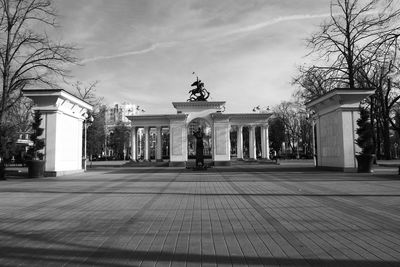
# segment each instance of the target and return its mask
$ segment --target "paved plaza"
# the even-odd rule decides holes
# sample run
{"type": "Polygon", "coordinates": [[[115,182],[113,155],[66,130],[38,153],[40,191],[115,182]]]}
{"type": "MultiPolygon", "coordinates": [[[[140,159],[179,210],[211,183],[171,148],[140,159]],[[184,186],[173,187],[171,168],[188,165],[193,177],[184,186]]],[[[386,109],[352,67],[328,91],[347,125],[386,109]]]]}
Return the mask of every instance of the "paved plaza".
{"type": "Polygon", "coordinates": [[[194,171],[189,169],[156,167],[152,168],[135,168],[97,167],[86,173],[55,178],[30,179],[12,178],[0,182],[0,266],[201,266],[263,265],[277,266],[400,266],[400,176],[393,170],[381,169],[372,174],[364,174],[318,171],[306,165],[284,164],[279,165],[240,165],[229,167],[212,168],[206,171],[194,171]]]}

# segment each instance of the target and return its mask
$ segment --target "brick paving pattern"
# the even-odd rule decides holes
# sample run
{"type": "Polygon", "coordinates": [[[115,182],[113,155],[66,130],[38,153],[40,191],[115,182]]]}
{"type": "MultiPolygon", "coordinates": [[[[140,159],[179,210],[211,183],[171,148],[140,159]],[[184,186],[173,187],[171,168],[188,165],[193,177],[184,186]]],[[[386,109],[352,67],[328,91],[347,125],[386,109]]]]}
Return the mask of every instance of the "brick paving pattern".
{"type": "Polygon", "coordinates": [[[400,177],[394,173],[352,174],[319,171],[308,168],[254,165],[215,168],[204,171],[195,171],[177,168],[99,168],[84,174],[54,178],[32,179],[11,179],[0,182],[0,266],[232,266],[236,265],[295,266],[400,266],[400,177]]]}

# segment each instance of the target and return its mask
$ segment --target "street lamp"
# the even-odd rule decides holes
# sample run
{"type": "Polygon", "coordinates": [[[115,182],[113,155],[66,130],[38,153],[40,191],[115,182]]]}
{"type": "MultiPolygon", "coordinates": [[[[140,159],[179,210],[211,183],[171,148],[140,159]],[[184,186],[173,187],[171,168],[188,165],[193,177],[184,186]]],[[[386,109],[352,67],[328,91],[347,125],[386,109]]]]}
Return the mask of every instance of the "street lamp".
{"type": "Polygon", "coordinates": [[[87,169],[87,130],[89,126],[91,126],[94,120],[93,116],[88,113],[85,113],[84,116],[85,117],[84,124],[84,160],[83,164],[84,170],[85,172],[87,169]]]}

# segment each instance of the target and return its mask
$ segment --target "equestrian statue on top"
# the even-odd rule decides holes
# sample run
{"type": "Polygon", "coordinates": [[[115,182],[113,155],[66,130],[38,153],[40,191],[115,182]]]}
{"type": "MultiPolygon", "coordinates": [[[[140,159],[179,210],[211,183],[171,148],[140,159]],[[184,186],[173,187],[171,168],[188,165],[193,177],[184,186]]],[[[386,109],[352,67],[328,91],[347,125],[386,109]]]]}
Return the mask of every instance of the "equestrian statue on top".
{"type": "MultiPolygon", "coordinates": [[[[204,87],[204,83],[196,76],[196,80],[195,82],[191,84],[191,86],[195,86],[195,88],[190,90],[189,92],[190,96],[188,100],[187,100],[188,102],[201,101],[207,101],[208,98],[210,94],[204,87]]],[[[193,74],[195,74],[194,71],[193,74]]]]}

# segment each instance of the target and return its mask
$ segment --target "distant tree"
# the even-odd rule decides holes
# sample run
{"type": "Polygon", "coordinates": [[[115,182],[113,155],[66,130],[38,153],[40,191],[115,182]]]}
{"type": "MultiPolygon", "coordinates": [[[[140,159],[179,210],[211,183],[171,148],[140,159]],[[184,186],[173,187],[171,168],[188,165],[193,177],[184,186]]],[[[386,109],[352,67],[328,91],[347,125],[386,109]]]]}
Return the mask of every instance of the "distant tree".
{"type": "Polygon", "coordinates": [[[93,113],[93,117],[94,119],[92,124],[89,128],[88,126],[87,135],[87,152],[91,159],[93,155],[100,155],[103,151],[105,143],[106,138],[105,125],[105,114],[106,108],[107,107],[103,106],[98,109],[100,110],[93,113]]]}
{"type": "Polygon", "coordinates": [[[119,159],[124,159],[124,155],[127,149],[128,149],[129,143],[130,129],[122,122],[118,122],[111,133],[109,139],[110,139],[110,143],[109,144],[112,149],[119,159]]]}
{"type": "Polygon", "coordinates": [[[273,108],[274,114],[276,117],[280,119],[284,126],[285,134],[285,140],[291,149],[293,154],[300,156],[300,149],[305,153],[309,152],[307,150],[311,149],[312,129],[311,122],[308,120],[306,111],[304,105],[297,102],[283,101],[278,105],[273,108]]]}
{"type": "Polygon", "coordinates": [[[288,101],[283,101],[273,109],[275,116],[280,118],[285,127],[285,133],[286,137],[285,140],[291,149],[293,154],[296,153],[296,146],[295,146],[298,141],[300,137],[300,123],[298,117],[298,105],[292,102],[288,101]]]}
{"type": "Polygon", "coordinates": [[[270,121],[269,128],[269,135],[270,147],[278,154],[280,153],[282,146],[282,145],[285,140],[285,126],[281,118],[277,117],[275,117],[270,121]]]}
{"type": "MultiPolygon", "coordinates": [[[[88,117],[92,117],[93,121],[87,129],[87,137],[86,141],[87,149],[87,153],[91,159],[93,155],[100,155],[103,151],[106,141],[106,123],[105,119],[106,113],[106,107],[102,104],[103,98],[96,95],[96,88],[99,82],[100,81],[95,81],[87,83],[81,81],[77,81],[72,83],[69,83],[70,87],[68,91],[77,97],[92,105],[93,107],[93,111],[88,113],[88,117]]],[[[85,133],[83,131],[83,139],[85,133]]]]}

